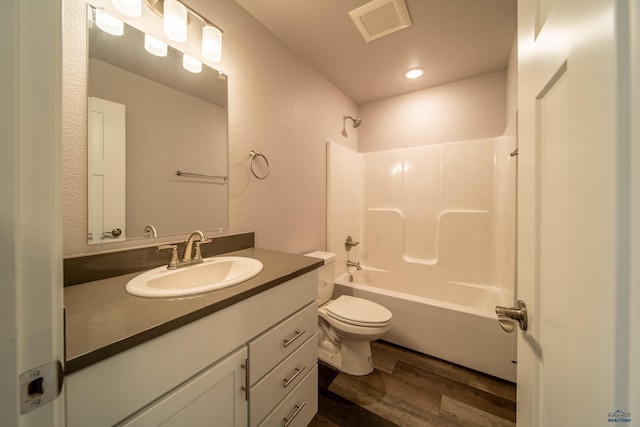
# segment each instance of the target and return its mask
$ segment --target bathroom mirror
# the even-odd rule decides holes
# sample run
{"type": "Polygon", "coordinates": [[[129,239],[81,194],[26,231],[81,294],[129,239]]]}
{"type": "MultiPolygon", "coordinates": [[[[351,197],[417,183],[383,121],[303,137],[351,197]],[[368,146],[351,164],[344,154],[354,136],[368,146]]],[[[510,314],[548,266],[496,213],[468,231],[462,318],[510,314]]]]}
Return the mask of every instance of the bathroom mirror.
{"type": "Polygon", "coordinates": [[[88,188],[88,202],[89,244],[100,244],[146,237],[156,237],[188,233],[195,229],[214,230],[227,228],[227,136],[228,132],[227,77],[203,63],[202,72],[194,73],[183,68],[183,54],[168,46],[166,57],[155,56],[145,50],[145,34],[125,23],[121,36],[110,35],[95,24],[96,9],[89,7],[88,20],[88,188]]]}

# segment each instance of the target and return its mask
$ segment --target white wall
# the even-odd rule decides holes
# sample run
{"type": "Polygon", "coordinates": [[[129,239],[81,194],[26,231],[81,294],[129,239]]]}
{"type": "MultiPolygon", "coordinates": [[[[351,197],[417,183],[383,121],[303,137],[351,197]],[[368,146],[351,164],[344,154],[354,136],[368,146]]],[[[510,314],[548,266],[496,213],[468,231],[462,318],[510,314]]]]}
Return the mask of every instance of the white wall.
{"type": "MultiPolygon", "coordinates": [[[[357,147],[358,130],[349,130],[349,137],[342,136],[342,114],[357,115],[355,104],[313,68],[295,56],[258,22],[235,2],[227,0],[195,0],[185,2],[224,29],[223,61],[219,66],[229,77],[229,228],[231,232],[256,231],[256,246],[297,253],[326,248],[325,170],[325,142],[331,139],[353,148],[357,147]],[[253,177],[248,168],[249,150],[261,151],[267,156],[271,166],[271,173],[266,180],[260,181],[253,177]]],[[[86,58],[85,2],[66,0],[64,13],[65,27],[63,53],[63,166],[64,256],[95,252],[106,248],[87,246],[86,205],[86,58]]],[[[112,243],[107,247],[111,250],[148,243],[143,240],[125,243],[112,243]]]]}
{"type": "Polygon", "coordinates": [[[516,123],[517,109],[518,66],[517,68],[518,61],[517,38],[514,41],[507,68],[506,83],[506,126],[505,135],[516,135],[517,129],[516,123]]]}
{"type": "Polygon", "coordinates": [[[407,94],[360,105],[359,114],[362,121],[360,128],[359,152],[368,152],[485,138],[502,135],[506,127],[507,71],[503,70],[407,94]]]}

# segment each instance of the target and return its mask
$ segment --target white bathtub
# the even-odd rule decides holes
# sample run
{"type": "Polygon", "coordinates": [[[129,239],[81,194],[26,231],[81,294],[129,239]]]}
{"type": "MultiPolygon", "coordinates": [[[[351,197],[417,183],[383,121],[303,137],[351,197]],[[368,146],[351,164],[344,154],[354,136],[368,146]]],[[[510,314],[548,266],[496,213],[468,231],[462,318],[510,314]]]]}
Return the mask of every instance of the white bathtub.
{"type": "Polygon", "coordinates": [[[349,281],[349,274],[344,274],[337,279],[334,295],[351,295],[374,301],[388,308],[393,314],[392,327],[383,340],[500,378],[515,382],[516,378],[515,351],[515,333],[509,335],[503,331],[496,320],[495,305],[513,305],[513,293],[491,287],[448,282],[430,283],[416,278],[404,277],[388,272],[365,268],[361,271],[353,272],[353,282],[349,281]]]}

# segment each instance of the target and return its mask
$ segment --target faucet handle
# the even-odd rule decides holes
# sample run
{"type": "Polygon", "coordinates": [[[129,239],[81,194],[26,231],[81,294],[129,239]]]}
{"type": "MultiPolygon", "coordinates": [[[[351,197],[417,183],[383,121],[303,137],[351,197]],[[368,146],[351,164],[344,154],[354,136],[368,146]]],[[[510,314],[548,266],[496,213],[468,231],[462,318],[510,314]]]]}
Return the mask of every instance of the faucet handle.
{"type": "Polygon", "coordinates": [[[201,244],[205,244],[210,243],[214,240],[212,238],[208,238],[208,239],[201,241],[196,241],[195,244],[195,254],[193,260],[203,262],[202,256],[201,253],[201,244]]]}
{"type": "Polygon", "coordinates": [[[195,254],[193,258],[193,262],[194,261],[204,262],[203,261],[201,253],[201,250],[200,246],[202,242],[199,241],[195,242],[195,254]]]}
{"type": "Polygon", "coordinates": [[[178,246],[175,244],[167,244],[165,245],[161,245],[157,247],[159,250],[170,249],[172,250],[171,258],[167,268],[171,270],[176,269],[178,264],[178,246]]]}
{"type": "Polygon", "coordinates": [[[352,247],[356,246],[361,242],[356,241],[355,242],[349,234],[345,240],[345,249],[348,253],[350,251],[352,247]]]}

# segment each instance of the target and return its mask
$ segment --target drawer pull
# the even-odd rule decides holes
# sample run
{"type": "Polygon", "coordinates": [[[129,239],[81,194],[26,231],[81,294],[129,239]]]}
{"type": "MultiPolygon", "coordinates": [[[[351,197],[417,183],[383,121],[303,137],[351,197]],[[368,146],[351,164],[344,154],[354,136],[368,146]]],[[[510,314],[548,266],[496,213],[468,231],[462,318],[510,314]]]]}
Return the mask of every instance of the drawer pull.
{"type": "Polygon", "coordinates": [[[303,408],[305,406],[306,402],[302,402],[295,405],[295,410],[293,414],[289,417],[287,418],[285,417],[283,421],[283,427],[288,427],[290,424],[303,408]]]}
{"type": "Polygon", "coordinates": [[[307,367],[303,366],[295,369],[295,373],[288,379],[285,378],[283,381],[283,387],[285,388],[289,386],[306,368],[307,367]]]}
{"type": "Polygon", "coordinates": [[[287,347],[304,334],[307,332],[304,330],[301,331],[295,331],[295,334],[291,339],[287,340],[283,340],[283,344],[285,348],[287,347]]]}

